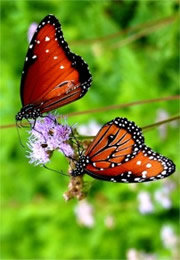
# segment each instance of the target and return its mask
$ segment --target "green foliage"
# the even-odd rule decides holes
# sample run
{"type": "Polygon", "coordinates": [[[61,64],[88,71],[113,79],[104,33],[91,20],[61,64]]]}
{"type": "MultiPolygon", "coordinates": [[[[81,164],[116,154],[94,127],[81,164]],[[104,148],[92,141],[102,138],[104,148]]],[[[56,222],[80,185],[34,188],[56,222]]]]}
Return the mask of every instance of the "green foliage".
{"type": "MultiPolygon", "coordinates": [[[[94,226],[90,228],[85,227],[79,224],[75,215],[76,201],[65,202],[62,196],[66,190],[68,182],[68,178],[49,172],[43,168],[30,165],[25,157],[25,150],[20,147],[17,133],[15,128],[1,129],[1,222],[1,259],[127,259],[128,250],[133,248],[147,254],[153,254],[159,259],[173,259],[177,253],[175,247],[166,248],[161,239],[161,231],[163,226],[170,225],[177,235],[178,229],[178,171],[166,180],[153,183],[132,185],[108,183],[92,180],[89,176],[85,178],[91,186],[87,199],[94,208],[94,226]],[[138,196],[143,191],[147,191],[153,202],[154,210],[148,214],[140,214],[138,196]],[[172,205],[168,208],[164,208],[155,198],[155,192],[170,185],[174,186],[169,195],[172,205]],[[113,226],[108,226],[105,221],[107,216],[112,216],[114,222],[113,226]]],[[[93,76],[93,84],[88,94],[78,101],[59,109],[59,113],[67,113],[86,110],[110,105],[127,103],[139,100],[169,96],[178,94],[179,79],[178,74],[178,24],[176,20],[158,28],[154,31],[134,41],[119,48],[113,48],[113,44],[118,43],[132,34],[121,35],[111,39],[107,35],[141,24],[163,19],[170,16],[175,17],[178,4],[174,1],[113,1],[20,1],[1,1],[1,64],[2,70],[0,82],[1,90],[1,124],[10,124],[14,122],[14,117],[20,108],[19,87],[22,67],[27,47],[27,32],[29,25],[33,22],[38,22],[49,13],[53,13],[61,21],[65,37],[70,44],[71,50],[82,56],[88,63],[93,76]],[[87,44],[72,44],[76,41],[102,37],[107,36],[107,41],[91,42],[87,44]]],[[[68,118],[69,124],[85,124],[95,119],[98,123],[103,124],[117,116],[124,116],[142,126],[155,123],[159,109],[167,112],[170,116],[178,113],[178,101],[168,101],[135,106],[104,112],[68,118]]],[[[157,129],[152,130],[145,133],[147,144],[159,152],[171,158],[179,168],[177,150],[178,131],[176,122],[165,126],[166,136],[162,138],[162,133],[157,129]]],[[[53,158],[52,167],[67,172],[68,162],[57,153],[53,158]]],[[[25,144],[27,135],[26,129],[20,129],[21,138],[25,144]]]]}

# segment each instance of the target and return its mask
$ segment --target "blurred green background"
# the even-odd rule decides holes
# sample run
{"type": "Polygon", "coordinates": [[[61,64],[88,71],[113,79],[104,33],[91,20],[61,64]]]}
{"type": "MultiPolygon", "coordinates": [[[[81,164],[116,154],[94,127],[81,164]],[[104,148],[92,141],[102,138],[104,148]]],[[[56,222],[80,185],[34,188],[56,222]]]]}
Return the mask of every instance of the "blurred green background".
{"type": "MultiPolygon", "coordinates": [[[[20,146],[16,128],[1,128],[1,259],[126,259],[131,260],[152,259],[179,259],[177,240],[179,227],[178,216],[178,207],[179,203],[178,192],[178,171],[179,167],[178,158],[178,127],[177,122],[172,122],[160,128],[156,128],[145,133],[146,142],[149,146],[172,159],[177,165],[177,170],[175,174],[164,180],[146,184],[117,184],[93,180],[86,175],[85,179],[91,186],[86,200],[80,203],[76,200],[65,202],[62,194],[67,190],[68,178],[48,171],[41,167],[35,167],[29,164],[25,154],[25,150],[20,146]]],[[[58,112],[63,114],[111,105],[127,103],[147,99],[177,95],[179,82],[178,73],[178,29],[177,13],[179,6],[178,1],[37,1],[1,1],[1,84],[1,125],[14,123],[14,117],[21,107],[19,92],[20,77],[28,45],[27,34],[30,24],[34,22],[39,23],[46,14],[53,13],[59,19],[62,25],[65,38],[69,43],[72,51],[82,56],[88,63],[93,76],[93,84],[87,95],[78,101],[61,108],[58,112]],[[128,30],[136,26],[140,27],[134,34],[128,30]],[[123,33],[113,38],[108,36],[118,32],[123,33]],[[96,41],[100,37],[105,37],[104,40],[96,41]],[[152,28],[148,23],[153,23],[152,28]]],[[[117,116],[122,116],[134,121],[140,126],[144,126],[174,115],[178,114],[178,100],[136,106],[98,113],[71,117],[67,120],[71,124],[77,124],[86,131],[90,127],[95,131],[97,124],[103,124],[117,116]]],[[[57,153],[53,156],[53,167],[67,171],[67,161],[57,153]]],[[[26,129],[21,129],[20,134],[24,144],[26,141],[26,129]]]]}

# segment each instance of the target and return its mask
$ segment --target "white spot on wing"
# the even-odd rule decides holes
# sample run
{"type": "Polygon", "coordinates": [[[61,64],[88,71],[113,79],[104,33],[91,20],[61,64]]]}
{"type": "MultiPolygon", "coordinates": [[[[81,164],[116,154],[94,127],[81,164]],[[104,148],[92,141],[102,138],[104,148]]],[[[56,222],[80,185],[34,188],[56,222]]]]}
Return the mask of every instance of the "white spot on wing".
{"type": "Polygon", "coordinates": [[[50,39],[47,35],[45,38],[45,41],[50,41],[50,39]]]}
{"type": "Polygon", "coordinates": [[[48,53],[49,51],[49,49],[46,49],[45,52],[48,53]]]}
{"type": "Polygon", "coordinates": [[[135,178],[134,181],[139,181],[141,179],[139,178],[135,178]]]}
{"type": "Polygon", "coordinates": [[[147,168],[151,168],[152,166],[153,165],[149,163],[147,164],[146,165],[147,168]]]}
{"type": "Polygon", "coordinates": [[[166,171],[164,171],[160,174],[165,175],[166,175],[166,171]]]}
{"type": "Polygon", "coordinates": [[[142,177],[145,178],[146,178],[147,171],[143,171],[142,173],[142,177]]]}
{"type": "Polygon", "coordinates": [[[59,57],[55,56],[54,55],[53,59],[57,59],[59,57]]]}
{"type": "Polygon", "coordinates": [[[136,163],[137,165],[141,165],[142,162],[141,161],[137,161],[136,163]]]}
{"type": "Polygon", "coordinates": [[[61,64],[60,69],[64,69],[64,66],[62,65],[61,64]]]}

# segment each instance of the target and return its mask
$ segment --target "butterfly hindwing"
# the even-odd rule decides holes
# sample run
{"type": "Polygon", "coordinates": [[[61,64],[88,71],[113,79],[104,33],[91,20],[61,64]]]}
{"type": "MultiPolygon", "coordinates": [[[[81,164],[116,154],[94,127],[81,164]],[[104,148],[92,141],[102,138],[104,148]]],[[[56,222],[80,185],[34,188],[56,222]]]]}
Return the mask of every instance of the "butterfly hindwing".
{"type": "Polygon", "coordinates": [[[99,179],[116,182],[132,183],[139,182],[137,183],[151,181],[162,179],[172,174],[175,170],[175,166],[173,162],[169,159],[155,152],[150,148],[144,145],[143,147],[134,158],[130,160],[119,165],[108,167],[103,169],[99,169],[95,167],[89,169],[90,164],[86,166],[86,172],[93,177],[99,179]]]}

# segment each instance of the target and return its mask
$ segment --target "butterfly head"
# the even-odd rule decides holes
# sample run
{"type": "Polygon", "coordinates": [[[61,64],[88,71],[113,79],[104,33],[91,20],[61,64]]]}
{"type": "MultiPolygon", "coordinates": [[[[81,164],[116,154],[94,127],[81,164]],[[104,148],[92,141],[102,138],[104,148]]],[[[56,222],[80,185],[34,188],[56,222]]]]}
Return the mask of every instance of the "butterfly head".
{"type": "Polygon", "coordinates": [[[40,115],[41,117],[41,112],[40,108],[33,107],[35,106],[31,104],[29,105],[24,106],[18,113],[17,112],[15,119],[16,117],[16,121],[20,121],[25,118],[26,119],[35,119],[39,117],[40,115]]]}
{"type": "Polygon", "coordinates": [[[71,173],[72,176],[75,177],[83,174],[84,172],[84,170],[86,166],[89,162],[89,157],[82,155],[78,161],[77,162],[75,166],[76,166],[75,168],[71,173]]]}

